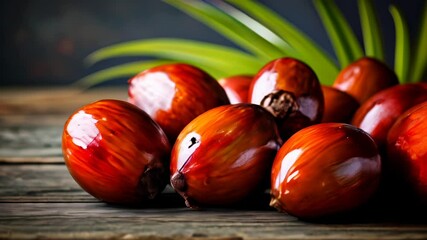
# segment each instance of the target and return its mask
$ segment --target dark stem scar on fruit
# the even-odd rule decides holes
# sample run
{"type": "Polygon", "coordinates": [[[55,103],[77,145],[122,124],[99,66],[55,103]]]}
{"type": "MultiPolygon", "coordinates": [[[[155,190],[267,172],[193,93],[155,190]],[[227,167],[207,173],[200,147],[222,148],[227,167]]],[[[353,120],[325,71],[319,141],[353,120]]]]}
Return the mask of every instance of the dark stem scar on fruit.
{"type": "Polygon", "coordinates": [[[192,201],[188,196],[186,193],[187,188],[187,184],[185,179],[185,175],[182,173],[178,171],[171,177],[171,184],[172,186],[178,194],[179,194],[184,198],[186,206],[190,208],[198,208],[192,201]]]}
{"type": "Polygon", "coordinates": [[[281,119],[285,119],[297,111],[298,111],[299,107],[297,103],[295,95],[291,92],[286,91],[282,90],[276,90],[266,95],[262,100],[260,104],[262,106],[275,116],[276,118],[281,119]]]}
{"type": "Polygon", "coordinates": [[[167,179],[166,174],[164,170],[160,168],[151,168],[147,167],[143,174],[141,176],[139,182],[137,192],[138,190],[138,195],[142,196],[142,198],[154,199],[164,188],[166,184],[166,180],[164,179],[167,179]]]}

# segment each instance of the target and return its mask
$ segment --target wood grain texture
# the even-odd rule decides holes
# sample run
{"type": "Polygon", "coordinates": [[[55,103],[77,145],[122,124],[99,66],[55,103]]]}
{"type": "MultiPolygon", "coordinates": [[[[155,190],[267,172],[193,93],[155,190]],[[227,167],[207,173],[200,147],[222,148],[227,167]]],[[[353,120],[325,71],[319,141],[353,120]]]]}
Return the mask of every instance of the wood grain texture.
{"type": "Polygon", "coordinates": [[[112,99],[127,100],[127,88],[121,88],[97,88],[84,91],[73,89],[58,88],[54,89],[12,89],[8,88],[0,89],[0,162],[17,162],[21,163],[30,162],[37,162],[52,163],[63,162],[61,148],[61,139],[63,126],[68,117],[78,108],[95,101],[103,99],[112,99]]]}
{"type": "Polygon", "coordinates": [[[67,171],[65,164],[45,164],[41,165],[37,164],[0,164],[0,202],[55,202],[59,201],[64,202],[77,202],[86,201],[92,202],[97,201],[92,197],[84,192],[72,178],[67,171]]]}
{"type": "Polygon", "coordinates": [[[24,125],[22,126],[4,127],[0,126],[0,162],[12,162],[16,161],[25,162],[25,159],[29,160],[31,158],[36,161],[43,161],[41,160],[52,162],[56,159],[56,162],[63,162],[62,157],[61,144],[62,126],[28,126],[24,125]]]}
{"type": "Polygon", "coordinates": [[[216,209],[211,208],[198,211],[186,208],[181,197],[169,188],[154,203],[135,208],[129,208],[102,203],[80,189],[69,174],[64,164],[0,164],[0,239],[5,238],[11,239],[34,238],[54,239],[63,238],[81,238],[92,239],[96,238],[129,239],[199,239],[349,239],[353,238],[362,239],[425,239],[427,235],[426,219],[420,220],[409,217],[414,214],[392,211],[366,210],[337,221],[329,222],[307,222],[269,208],[268,201],[261,201],[262,206],[258,205],[216,209]]]}
{"type": "Polygon", "coordinates": [[[69,114],[76,109],[86,104],[103,99],[112,99],[127,100],[127,91],[126,87],[116,88],[96,88],[83,91],[78,89],[66,88],[43,88],[39,89],[29,88],[0,88],[0,120],[4,121],[11,116],[20,115],[29,115],[33,116],[46,115],[60,115],[64,116],[69,114]]]}
{"type": "Polygon", "coordinates": [[[17,238],[21,237],[30,238],[105,238],[148,238],[152,236],[171,239],[175,239],[195,237],[215,238],[262,239],[376,239],[425,239],[427,231],[424,225],[404,224],[397,226],[393,224],[374,224],[370,223],[346,224],[323,224],[302,222],[288,215],[272,211],[241,210],[219,209],[200,211],[183,208],[152,208],[128,209],[111,206],[102,203],[3,203],[1,205],[3,214],[0,218],[0,238],[17,238]]]}
{"type": "Polygon", "coordinates": [[[74,109],[88,102],[107,97],[125,99],[126,89],[100,89],[83,93],[77,93],[66,89],[14,90],[0,89],[0,239],[149,239],[153,240],[190,239],[216,240],[247,239],[427,239],[427,221],[425,212],[419,211],[406,212],[401,210],[400,206],[390,206],[385,203],[381,206],[360,209],[344,217],[326,221],[312,222],[303,221],[284,213],[279,213],[268,206],[269,194],[263,195],[249,203],[245,203],[228,208],[193,210],[185,207],[183,199],[169,187],[163,193],[156,201],[133,208],[106,204],[97,200],[82,190],[69,174],[62,157],[60,138],[65,120],[74,109]]]}

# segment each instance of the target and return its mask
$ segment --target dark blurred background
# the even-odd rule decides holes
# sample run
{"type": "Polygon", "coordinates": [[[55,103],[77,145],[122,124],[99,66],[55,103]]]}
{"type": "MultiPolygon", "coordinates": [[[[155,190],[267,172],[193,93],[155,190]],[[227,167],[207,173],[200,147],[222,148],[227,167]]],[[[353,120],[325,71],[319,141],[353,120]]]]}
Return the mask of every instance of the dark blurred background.
{"type": "MultiPolygon", "coordinates": [[[[214,31],[171,6],[159,0],[33,0],[1,0],[0,11],[1,24],[0,55],[1,62],[0,69],[0,87],[8,86],[29,85],[33,86],[69,84],[90,73],[103,68],[120,63],[127,59],[116,59],[102,62],[90,67],[84,64],[84,58],[95,50],[112,44],[130,40],[163,37],[175,37],[200,40],[234,46],[232,43],[214,31]]],[[[260,1],[276,11],[301,29],[326,50],[333,54],[332,48],[311,0],[263,0],[260,1]]],[[[387,62],[392,67],[394,47],[394,26],[388,7],[390,3],[398,4],[406,18],[413,38],[418,28],[418,22],[421,16],[422,6],[425,0],[397,0],[393,1],[377,0],[375,4],[385,41],[387,62]]],[[[360,25],[356,0],[348,1],[336,0],[338,5],[350,23],[356,30],[356,35],[361,39],[360,25]]],[[[125,84],[127,79],[118,79],[114,84],[125,84]]]]}

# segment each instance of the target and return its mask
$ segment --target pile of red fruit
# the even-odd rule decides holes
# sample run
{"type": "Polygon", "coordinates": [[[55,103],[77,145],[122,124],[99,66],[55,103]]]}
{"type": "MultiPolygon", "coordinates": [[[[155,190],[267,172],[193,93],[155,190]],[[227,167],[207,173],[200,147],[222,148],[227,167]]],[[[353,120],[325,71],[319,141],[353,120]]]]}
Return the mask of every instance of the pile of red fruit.
{"type": "Polygon", "coordinates": [[[84,106],[71,115],[65,124],[62,141],[64,159],[71,175],[84,190],[102,201],[121,204],[139,204],[155,200],[168,183],[183,197],[187,206],[194,208],[231,205],[257,197],[268,188],[271,195],[271,206],[300,218],[317,218],[350,211],[366,203],[380,193],[407,191],[413,200],[427,206],[427,83],[399,84],[395,73],[382,63],[366,56],[342,70],[332,86],[322,86],[312,69],[301,61],[291,58],[276,59],[267,64],[254,76],[236,76],[217,80],[198,68],[185,64],[174,64],[159,66],[142,72],[129,80],[129,101],[101,100],[84,106]]]}

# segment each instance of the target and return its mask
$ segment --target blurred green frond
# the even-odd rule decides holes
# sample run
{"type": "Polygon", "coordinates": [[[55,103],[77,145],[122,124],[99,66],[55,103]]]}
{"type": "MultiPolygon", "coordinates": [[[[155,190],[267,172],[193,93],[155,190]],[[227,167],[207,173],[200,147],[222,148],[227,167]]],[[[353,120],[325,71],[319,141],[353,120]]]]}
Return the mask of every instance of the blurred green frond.
{"type": "Polygon", "coordinates": [[[412,64],[413,68],[411,72],[411,76],[410,78],[411,82],[427,81],[426,71],[427,69],[427,0],[424,4],[422,11],[422,18],[420,24],[420,28],[418,32],[417,41],[413,52],[414,54],[413,62],[412,64]]]}
{"type": "Polygon", "coordinates": [[[359,8],[359,12],[362,30],[364,43],[365,53],[366,56],[373,57],[382,61],[384,61],[384,52],[383,45],[380,28],[375,12],[372,0],[359,0],[358,2],[359,8]]]}
{"type": "Polygon", "coordinates": [[[395,5],[391,5],[389,9],[394,21],[395,27],[396,40],[395,47],[395,62],[394,69],[401,83],[408,82],[409,80],[408,76],[408,72],[410,64],[410,41],[408,28],[406,22],[403,17],[399,9],[395,5]]]}
{"type": "Polygon", "coordinates": [[[112,67],[102,70],[98,71],[87,76],[74,83],[74,85],[78,87],[85,88],[91,87],[101,83],[107,80],[124,77],[131,77],[142,71],[162,64],[171,63],[171,61],[161,60],[153,60],[151,61],[141,61],[128,63],[112,67]]]}
{"type": "Polygon", "coordinates": [[[339,62],[342,68],[347,66],[347,65],[363,56],[364,54],[360,45],[360,44],[351,27],[338,8],[333,0],[314,0],[315,6],[327,32],[333,46],[339,62]]]}
{"type": "MultiPolygon", "coordinates": [[[[177,61],[169,60],[159,60],[151,60],[139,61],[128,63],[123,64],[108,68],[91,74],[85,77],[74,83],[77,87],[87,88],[101,83],[105,81],[114,79],[119,78],[130,78],[138,73],[150,68],[165,64],[178,63],[177,61]]],[[[221,78],[227,75],[230,71],[225,70],[220,68],[216,65],[203,65],[203,63],[198,63],[194,62],[193,65],[196,65],[203,70],[207,72],[212,76],[217,79],[221,78]]],[[[235,75],[240,74],[241,71],[237,70],[235,75]]],[[[251,72],[247,74],[254,74],[254,72],[251,72]]]]}
{"type": "Polygon", "coordinates": [[[253,31],[279,49],[283,52],[285,56],[297,58],[301,58],[299,52],[283,39],[279,37],[279,36],[266,26],[262,24],[255,19],[250,16],[246,13],[231,5],[223,1],[215,1],[213,6],[217,7],[253,31]]]}
{"type": "Polygon", "coordinates": [[[102,49],[100,49],[88,56],[87,62],[91,64],[110,58],[116,57],[133,56],[146,56],[172,60],[206,67],[210,69],[221,69],[223,73],[220,77],[224,77],[230,74],[253,74],[266,63],[249,54],[239,50],[225,46],[197,41],[178,39],[167,39],[162,38],[156,39],[140,40],[113,45],[102,49]]]}
{"type": "MultiPolygon", "coordinates": [[[[214,1],[192,0],[163,0],[168,4],[180,10],[213,29],[236,44],[237,48],[199,41],[171,38],[158,38],[132,41],[113,45],[97,50],[86,58],[87,64],[94,64],[100,61],[112,58],[134,56],[151,59],[149,60],[127,63],[109,68],[93,73],[78,81],[76,85],[87,87],[112,79],[122,77],[131,77],[142,70],[166,63],[179,62],[191,64],[204,70],[217,79],[238,74],[254,75],[269,61],[281,57],[287,56],[299,59],[308,64],[317,74],[322,84],[331,85],[342,68],[365,55],[385,61],[381,30],[374,7],[373,0],[357,0],[363,38],[363,48],[349,24],[336,4],[334,0],[313,0],[314,5],[328,34],[336,56],[330,56],[303,32],[271,9],[255,0],[228,0],[214,1]]],[[[396,33],[395,58],[395,71],[401,82],[419,82],[425,77],[427,60],[427,5],[425,3],[421,26],[415,47],[411,49],[408,27],[399,9],[392,5],[389,9],[394,21],[396,33]],[[410,61],[410,50],[416,56],[410,61]]]]}
{"type": "Polygon", "coordinates": [[[211,27],[212,28],[251,53],[257,56],[263,60],[271,60],[277,58],[282,57],[285,53],[267,40],[226,13],[201,0],[165,0],[165,2],[185,12],[189,15],[211,27]]]}
{"type": "Polygon", "coordinates": [[[339,70],[331,57],[327,55],[323,49],[322,49],[313,41],[307,36],[286,20],[268,8],[257,2],[252,0],[247,0],[243,1],[237,0],[227,0],[229,2],[245,11],[269,29],[295,49],[299,53],[296,57],[310,65],[318,76],[321,82],[328,85],[333,82],[339,70]]]}

